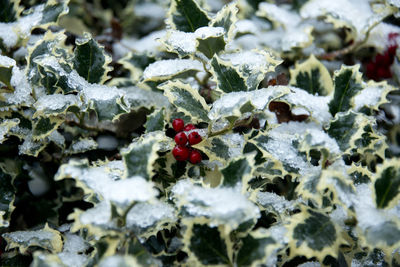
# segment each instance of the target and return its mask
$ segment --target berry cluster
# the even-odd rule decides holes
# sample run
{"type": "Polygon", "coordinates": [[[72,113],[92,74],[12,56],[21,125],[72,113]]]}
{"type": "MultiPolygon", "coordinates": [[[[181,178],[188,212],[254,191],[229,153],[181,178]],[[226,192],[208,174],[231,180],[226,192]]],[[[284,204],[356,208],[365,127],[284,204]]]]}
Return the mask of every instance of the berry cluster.
{"type": "Polygon", "coordinates": [[[172,151],[173,155],[177,161],[184,161],[189,160],[192,164],[196,164],[201,162],[202,158],[201,153],[197,150],[191,147],[191,145],[199,144],[202,140],[201,136],[199,135],[197,131],[193,131],[187,136],[185,132],[196,129],[196,127],[192,124],[184,125],[184,121],[181,119],[174,119],[172,124],[174,131],[175,129],[176,134],[174,138],[176,145],[172,151]]]}
{"type": "Polygon", "coordinates": [[[395,33],[388,34],[389,44],[386,51],[382,54],[380,53],[376,55],[374,59],[367,63],[366,68],[366,74],[368,78],[378,81],[384,79],[392,78],[392,74],[390,68],[394,61],[394,58],[396,54],[396,50],[398,46],[396,40],[399,34],[395,33]]]}

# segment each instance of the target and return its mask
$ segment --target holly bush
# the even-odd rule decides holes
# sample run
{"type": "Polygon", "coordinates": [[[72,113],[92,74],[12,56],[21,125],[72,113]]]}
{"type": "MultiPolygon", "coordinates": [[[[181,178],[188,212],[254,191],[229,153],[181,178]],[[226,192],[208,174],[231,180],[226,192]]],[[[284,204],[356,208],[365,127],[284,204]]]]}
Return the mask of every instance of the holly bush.
{"type": "Polygon", "coordinates": [[[0,246],[2,266],[361,266],[400,266],[400,96],[399,92],[400,62],[400,3],[395,0],[248,0],[226,1],[189,0],[59,1],[0,0],[0,246]],[[179,126],[172,126],[175,119],[181,119],[179,126]],[[191,144],[186,147],[186,134],[191,144]],[[174,150],[176,139],[179,147],[174,150]]]}

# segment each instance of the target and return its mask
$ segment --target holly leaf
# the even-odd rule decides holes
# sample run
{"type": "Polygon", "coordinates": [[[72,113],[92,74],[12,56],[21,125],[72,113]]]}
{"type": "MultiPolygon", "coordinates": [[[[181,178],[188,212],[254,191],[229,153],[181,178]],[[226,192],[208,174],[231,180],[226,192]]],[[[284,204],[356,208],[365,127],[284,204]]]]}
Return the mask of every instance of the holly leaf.
{"type": "Polygon", "coordinates": [[[220,27],[224,28],[225,32],[225,37],[226,37],[228,41],[232,39],[234,34],[235,23],[239,20],[238,19],[237,15],[238,11],[237,3],[233,2],[228,4],[227,4],[220,10],[218,12],[212,19],[210,22],[210,26],[215,27],[220,27]]]}
{"type": "Polygon", "coordinates": [[[142,81],[145,82],[152,81],[156,82],[160,82],[174,79],[179,78],[191,77],[195,75],[198,71],[203,71],[203,67],[200,62],[196,60],[186,59],[172,59],[168,60],[163,60],[157,61],[147,66],[143,73],[142,81]]]}
{"type": "Polygon", "coordinates": [[[13,86],[11,85],[12,71],[14,66],[16,66],[16,63],[14,59],[4,56],[0,55],[0,82],[6,85],[8,89],[13,90],[14,90],[13,86]]]}
{"type": "Polygon", "coordinates": [[[208,26],[210,19],[207,14],[207,12],[200,7],[198,3],[194,0],[172,0],[169,11],[167,17],[167,24],[173,29],[185,32],[193,32],[197,29],[201,27],[208,26]]]}
{"type": "Polygon", "coordinates": [[[154,112],[148,115],[146,121],[145,127],[146,129],[146,133],[152,132],[155,131],[163,131],[165,126],[165,119],[164,114],[165,110],[163,108],[161,109],[154,110],[154,112]]]}
{"type": "Polygon", "coordinates": [[[354,98],[356,94],[363,90],[362,79],[362,75],[359,71],[359,65],[350,67],[346,66],[342,66],[340,70],[334,72],[334,93],[333,98],[329,104],[329,110],[333,117],[339,112],[346,112],[354,108],[354,98]]]}
{"type": "Polygon", "coordinates": [[[297,255],[302,255],[308,258],[315,257],[321,261],[327,256],[337,257],[339,249],[339,245],[345,242],[341,238],[336,226],[331,220],[329,216],[309,208],[302,207],[301,212],[296,214],[290,219],[291,223],[287,226],[290,239],[289,245],[290,249],[290,256],[293,257],[297,255]]]}
{"type": "Polygon", "coordinates": [[[159,86],[160,89],[164,90],[164,94],[169,100],[178,110],[188,116],[192,117],[194,123],[203,121],[204,122],[208,122],[209,120],[208,116],[209,108],[204,99],[197,90],[193,89],[189,84],[186,84],[178,80],[174,81],[169,81],[159,86]]]}
{"type": "Polygon", "coordinates": [[[229,61],[225,61],[221,59],[215,54],[211,61],[211,67],[212,67],[211,71],[215,80],[217,84],[217,90],[223,93],[237,92],[242,91],[249,91],[246,84],[246,80],[234,66],[229,61]]]}
{"type": "Polygon", "coordinates": [[[238,158],[232,160],[228,162],[227,166],[220,170],[222,174],[223,179],[221,185],[223,187],[235,187],[239,184],[246,186],[249,180],[253,177],[252,172],[254,164],[250,159],[250,157],[244,157],[238,158]]]}
{"type": "Polygon", "coordinates": [[[40,140],[48,136],[60,126],[64,121],[64,120],[58,117],[52,116],[48,116],[50,117],[40,117],[34,122],[33,126],[33,130],[32,135],[33,133],[33,139],[38,140],[40,140]]]}
{"type": "Polygon", "coordinates": [[[21,8],[19,6],[20,1],[18,0],[1,0],[0,3],[1,8],[2,6],[2,10],[0,10],[0,22],[3,23],[8,23],[17,21],[21,12],[21,8]]]}
{"type": "Polygon", "coordinates": [[[325,96],[330,94],[333,90],[333,84],[332,79],[328,71],[325,66],[312,55],[302,63],[296,63],[294,68],[290,70],[290,84],[299,88],[303,89],[309,93],[315,95],[325,96]]]}
{"type": "Polygon", "coordinates": [[[0,228],[7,227],[9,227],[11,216],[11,214],[15,207],[14,205],[15,195],[16,191],[12,183],[13,183],[13,178],[10,174],[6,173],[2,166],[0,166],[0,193],[1,191],[0,198],[0,228]]]}
{"type": "Polygon", "coordinates": [[[388,160],[382,165],[377,166],[377,172],[374,176],[373,184],[376,204],[377,207],[381,209],[390,208],[396,205],[400,198],[400,170],[399,165],[397,161],[392,159],[393,160],[388,160]]]}
{"type": "Polygon", "coordinates": [[[2,235],[7,242],[6,251],[15,248],[19,248],[19,250],[23,255],[27,250],[27,249],[34,246],[43,248],[53,252],[54,253],[61,252],[63,245],[61,236],[59,232],[51,228],[46,224],[44,228],[40,230],[32,231],[18,231],[6,233],[2,235]]]}
{"type": "Polygon", "coordinates": [[[86,33],[83,37],[76,40],[76,46],[74,52],[74,57],[72,60],[73,66],[80,76],[85,78],[89,83],[97,83],[101,84],[105,82],[108,78],[107,73],[113,69],[107,65],[112,61],[111,57],[106,54],[104,48],[97,43],[91,36],[92,35],[86,33]]]}

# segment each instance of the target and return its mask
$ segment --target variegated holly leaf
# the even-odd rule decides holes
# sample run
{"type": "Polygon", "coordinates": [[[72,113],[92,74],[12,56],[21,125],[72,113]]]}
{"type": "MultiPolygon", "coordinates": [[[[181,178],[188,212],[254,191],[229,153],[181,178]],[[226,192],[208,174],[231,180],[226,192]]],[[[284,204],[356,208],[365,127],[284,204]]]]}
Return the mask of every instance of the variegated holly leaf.
{"type": "Polygon", "coordinates": [[[210,159],[210,161],[217,160],[224,162],[226,162],[237,157],[241,156],[245,141],[243,136],[239,134],[235,133],[228,133],[226,134],[220,135],[212,137],[204,138],[203,142],[196,145],[194,147],[206,153],[210,159]]]}
{"type": "Polygon", "coordinates": [[[254,50],[248,51],[234,53],[224,54],[221,55],[221,59],[226,60],[232,63],[234,67],[238,69],[240,73],[245,79],[248,90],[256,90],[263,79],[264,81],[265,75],[269,72],[273,72],[278,65],[282,63],[282,61],[275,58],[270,52],[266,52],[262,50],[254,50]]]}
{"type": "Polygon", "coordinates": [[[162,109],[157,109],[152,112],[154,113],[149,114],[147,117],[145,126],[146,130],[146,134],[147,133],[155,131],[163,131],[165,126],[165,117],[164,112],[165,114],[165,109],[161,108],[162,109]]]}
{"type": "Polygon", "coordinates": [[[400,199],[400,167],[396,158],[391,160],[386,160],[384,164],[377,166],[377,172],[374,176],[373,183],[376,205],[379,209],[390,208],[398,204],[400,199]]]}
{"type": "Polygon", "coordinates": [[[228,41],[232,40],[234,33],[235,24],[238,20],[238,19],[237,15],[238,11],[237,3],[233,2],[228,4],[227,4],[220,10],[218,12],[212,19],[209,24],[213,27],[220,27],[224,28],[225,32],[225,36],[228,41]]]}
{"type": "Polygon", "coordinates": [[[171,59],[169,60],[163,60],[157,61],[147,66],[143,73],[142,81],[146,82],[150,81],[159,82],[170,80],[177,78],[191,77],[198,72],[203,70],[203,66],[200,61],[188,59],[171,59]]]}
{"type": "Polygon", "coordinates": [[[13,183],[13,178],[10,174],[6,173],[2,166],[0,166],[0,193],[1,191],[0,198],[0,228],[9,227],[11,216],[11,214],[15,207],[14,206],[15,195],[16,191],[12,183],[13,183]]]}
{"type": "Polygon", "coordinates": [[[135,140],[125,149],[121,151],[121,155],[122,155],[125,166],[125,177],[140,176],[148,180],[152,177],[154,170],[154,164],[158,157],[157,152],[161,147],[161,142],[167,142],[172,141],[167,137],[161,131],[156,131],[143,136],[137,140],[135,140]]]}
{"type": "Polygon", "coordinates": [[[222,95],[219,99],[214,102],[210,111],[208,115],[209,118],[215,121],[219,119],[228,118],[232,121],[230,118],[240,119],[244,115],[248,116],[249,113],[254,112],[259,112],[265,110],[268,106],[270,102],[281,97],[290,92],[290,88],[282,86],[278,86],[276,87],[270,87],[257,90],[249,92],[233,92],[222,95]]]}
{"type": "Polygon", "coordinates": [[[94,150],[98,148],[98,144],[91,138],[80,138],[80,139],[72,141],[72,142],[68,148],[65,152],[67,154],[71,154],[69,155],[75,154],[84,153],[88,151],[94,150]]]}
{"type": "Polygon", "coordinates": [[[229,187],[233,188],[239,185],[246,187],[249,180],[253,177],[252,173],[254,162],[250,157],[242,157],[233,159],[228,162],[227,166],[221,169],[222,176],[222,180],[221,187],[229,187]]]}
{"type": "Polygon", "coordinates": [[[357,165],[353,163],[349,169],[347,171],[348,174],[353,181],[353,184],[356,186],[360,184],[367,184],[371,182],[371,179],[373,175],[372,172],[365,167],[361,165],[357,165]]]}
{"type": "Polygon", "coordinates": [[[8,23],[17,21],[21,12],[21,9],[19,5],[20,0],[2,0],[1,3],[2,9],[0,12],[0,23],[8,23]]]}
{"type": "Polygon", "coordinates": [[[155,58],[145,53],[134,53],[130,52],[125,56],[118,61],[118,63],[122,64],[124,68],[130,71],[130,79],[133,79],[133,83],[138,83],[140,80],[142,76],[144,69],[151,64],[155,62],[155,58]]]}
{"type": "Polygon", "coordinates": [[[313,40],[312,32],[313,28],[312,24],[302,21],[301,17],[295,10],[291,10],[275,4],[263,2],[258,5],[258,9],[255,15],[266,18],[273,23],[273,29],[261,35],[266,45],[277,51],[290,52],[295,49],[304,48],[310,46],[313,40]]]}
{"type": "Polygon", "coordinates": [[[78,96],[70,94],[69,95],[57,94],[53,94],[51,95],[43,95],[35,102],[34,106],[36,110],[33,116],[33,118],[40,116],[46,116],[44,117],[52,116],[56,116],[61,114],[65,114],[69,109],[74,107],[79,109],[81,105],[81,101],[78,96]]]}
{"type": "Polygon", "coordinates": [[[9,250],[14,248],[18,248],[23,255],[29,248],[34,246],[42,248],[56,253],[61,252],[63,245],[61,235],[59,232],[51,228],[46,224],[44,228],[40,230],[32,231],[18,231],[6,233],[2,235],[7,242],[7,246],[6,249],[9,250]]]}
{"type": "Polygon", "coordinates": [[[48,0],[46,4],[37,5],[24,12],[24,16],[18,18],[18,20],[14,22],[2,23],[0,25],[0,40],[5,47],[9,48],[13,47],[17,45],[18,41],[27,39],[30,35],[33,28],[40,27],[46,29],[51,25],[55,25],[60,17],[68,13],[68,1],[56,2],[58,1],[48,0]]]}
{"type": "Polygon", "coordinates": [[[368,110],[377,111],[381,105],[389,102],[387,95],[391,92],[395,91],[396,88],[390,85],[385,81],[379,82],[372,81],[368,81],[362,91],[355,95],[354,100],[354,109],[357,111],[364,112],[366,108],[368,110]]]}
{"type": "Polygon", "coordinates": [[[194,0],[172,0],[169,11],[167,17],[167,24],[173,29],[185,32],[193,32],[197,29],[201,27],[208,26],[210,19],[206,11],[194,0]]]}
{"type": "Polygon", "coordinates": [[[260,231],[254,231],[250,233],[245,237],[241,239],[241,244],[236,257],[236,263],[238,267],[245,266],[259,266],[260,264],[264,264],[272,253],[279,245],[272,237],[265,233],[259,230],[260,231]]]}
{"type": "Polygon", "coordinates": [[[190,85],[177,80],[178,81],[169,81],[159,86],[159,88],[163,90],[164,94],[175,107],[181,112],[191,117],[193,123],[200,122],[205,122],[209,121],[208,114],[209,110],[210,110],[204,99],[197,90],[193,89],[190,85]]]}
{"type": "Polygon", "coordinates": [[[90,34],[85,34],[84,37],[80,38],[76,40],[76,46],[74,52],[74,57],[72,61],[74,69],[77,71],[80,76],[85,78],[89,83],[98,83],[103,84],[108,78],[107,73],[113,69],[108,65],[112,61],[111,57],[107,55],[103,47],[98,44],[91,36],[90,34]]]}
{"type": "Polygon", "coordinates": [[[8,89],[12,91],[14,89],[11,84],[12,72],[13,68],[16,64],[15,60],[6,56],[0,55],[0,82],[7,86],[8,89]]]}
{"type": "Polygon", "coordinates": [[[325,22],[332,23],[335,28],[341,28],[345,27],[351,29],[351,36],[357,41],[361,41],[367,38],[369,31],[378,23],[388,16],[396,12],[396,8],[392,7],[387,4],[377,3],[371,3],[367,1],[359,0],[354,1],[340,0],[333,3],[328,0],[312,0],[303,5],[300,10],[300,14],[304,19],[325,17],[325,22]]]}
{"type": "Polygon", "coordinates": [[[213,76],[217,83],[217,90],[221,92],[226,93],[244,91],[248,91],[245,78],[233,64],[228,61],[223,60],[219,58],[216,54],[211,60],[211,64],[213,76]]]}
{"type": "Polygon", "coordinates": [[[210,225],[223,225],[229,229],[233,230],[243,223],[259,217],[259,210],[257,206],[249,200],[240,192],[241,188],[222,187],[212,188],[207,188],[194,184],[188,179],[180,180],[172,187],[172,198],[176,205],[185,215],[185,217],[204,217],[209,219],[210,225]]]}
{"type": "Polygon", "coordinates": [[[386,145],[384,136],[374,130],[375,121],[371,118],[361,113],[356,113],[352,111],[338,114],[331,122],[327,131],[328,135],[332,138],[335,139],[340,148],[343,153],[352,153],[357,152],[362,153],[366,151],[369,151],[377,154],[383,156],[386,145]]]}
{"type": "Polygon", "coordinates": [[[20,122],[20,120],[16,118],[12,119],[6,119],[1,121],[0,124],[0,144],[7,140],[8,135],[12,135],[12,133],[11,129],[17,126],[20,122]]]}
{"type": "Polygon", "coordinates": [[[149,90],[138,87],[130,86],[132,87],[126,87],[120,88],[123,94],[123,101],[126,106],[131,110],[138,110],[141,108],[151,109],[154,108],[160,108],[164,107],[166,109],[170,107],[170,102],[169,104],[168,98],[163,95],[162,92],[149,90]]]}
{"type": "Polygon", "coordinates": [[[333,90],[333,84],[332,79],[328,71],[325,66],[312,55],[306,60],[302,64],[296,63],[294,68],[290,70],[290,85],[306,90],[309,93],[314,95],[325,96],[330,94],[333,90]]]}
{"type": "Polygon", "coordinates": [[[321,261],[327,256],[337,257],[340,245],[345,242],[342,238],[337,226],[332,221],[329,216],[309,208],[302,207],[301,211],[290,218],[290,223],[287,227],[288,231],[290,254],[291,257],[301,255],[310,258],[315,257],[321,261]]]}
{"type": "Polygon", "coordinates": [[[177,53],[181,57],[185,57],[189,55],[193,55],[200,52],[208,58],[212,58],[214,54],[218,54],[219,52],[224,50],[226,43],[224,39],[224,28],[220,27],[199,27],[196,31],[187,33],[187,32],[172,30],[168,31],[166,35],[162,41],[165,46],[167,51],[177,53]]]}
{"type": "Polygon", "coordinates": [[[354,66],[350,67],[342,65],[341,69],[334,72],[334,93],[333,98],[329,104],[329,111],[334,117],[336,113],[341,112],[346,112],[354,108],[354,98],[363,88],[362,79],[362,75],[359,71],[359,65],[354,66]]]}
{"type": "Polygon", "coordinates": [[[144,264],[140,264],[137,258],[134,257],[129,255],[114,255],[112,256],[106,257],[101,260],[100,261],[98,265],[100,267],[116,266],[121,267],[126,267],[133,266],[144,267],[148,265],[144,264]]]}
{"type": "Polygon", "coordinates": [[[60,126],[64,121],[64,119],[56,116],[50,116],[48,117],[40,117],[34,122],[33,127],[33,132],[32,132],[34,141],[35,140],[40,140],[48,136],[60,126]]]}
{"type": "Polygon", "coordinates": [[[221,227],[207,225],[206,220],[188,220],[184,222],[187,228],[184,235],[184,248],[183,250],[187,252],[189,256],[188,263],[194,265],[210,265],[214,266],[219,265],[232,265],[232,258],[231,251],[232,243],[230,242],[229,235],[225,234],[224,226],[219,226],[221,227]]]}

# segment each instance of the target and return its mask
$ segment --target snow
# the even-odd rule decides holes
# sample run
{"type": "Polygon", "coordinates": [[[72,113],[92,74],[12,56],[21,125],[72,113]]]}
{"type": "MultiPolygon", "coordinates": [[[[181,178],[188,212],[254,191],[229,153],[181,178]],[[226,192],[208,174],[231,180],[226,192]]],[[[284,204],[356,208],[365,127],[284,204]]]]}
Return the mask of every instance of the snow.
{"type": "Polygon", "coordinates": [[[223,36],[225,32],[224,28],[220,27],[210,27],[204,26],[206,27],[201,27],[197,29],[194,33],[195,37],[198,39],[206,39],[210,37],[219,36],[223,36]]]}
{"type": "Polygon", "coordinates": [[[355,106],[355,110],[359,111],[362,107],[366,106],[369,107],[373,107],[377,105],[380,102],[382,94],[385,90],[384,86],[377,87],[373,86],[369,86],[365,88],[360,92],[360,93],[355,96],[354,101],[355,106]]]}
{"type": "Polygon", "coordinates": [[[295,106],[299,106],[305,108],[311,112],[311,116],[323,125],[329,122],[332,117],[330,111],[329,113],[329,108],[328,104],[331,100],[331,96],[321,96],[309,94],[309,93],[302,89],[290,86],[291,93],[287,94],[280,99],[282,99],[295,106]]]}
{"type": "Polygon", "coordinates": [[[138,203],[128,212],[127,217],[127,227],[139,228],[144,229],[155,225],[157,222],[167,220],[172,221],[176,221],[177,219],[174,213],[174,208],[170,205],[165,203],[159,202],[153,203],[138,203]]]}
{"type": "Polygon", "coordinates": [[[51,240],[55,237],[55,233],[46,230],[40,229],[42,230],[30,231],[18,231],[6,233],[3,235],[8,238],[13,242],[22,244],[26,244],[29,246],[32,242],[35,243],[39,240],[39,241],[46,240],[51,240]]]}
{"type": "Polygon", "coordinates": [[[0,55],[0,66],[8,68],[13,67],[16,65],[16,61],[13,59],[6,56],[0,55]]]}
{"type": "Polygon", "coordinates": [[[275,22],[275,21],[282,25],[286,28],[295,28],[301,21],[301,20],[300,16],[296,13],[289,10],[290,6],[286,5],[282,5],[278,7],[277,5],[269,3],[259,3],[259,8],[256,14],[266,14],[267,17],[271,20],[275,22]]]}
{"type": "Polygon", "coordinates": [[[2,95],[6,98],[6,102],[10,104],[18,105],[23,104],[31,104],[33,103],[33,99],[31,96],[32,89],[30,83],[28,83],[27,77],[25,74],[24,70],[21,70],[18,66],[14,66],[12,70],[12,75],[10,83],[11,85],[15,90],[11,93],[5,93],[2,95]]]}
{"type": "Polygon", "coordinates": [[[75,105],[79,106],[80,101],[78,96],[74,95],[53,94],[51,95],[44,95],[40,97],[34,105],[37,111],[42,111],[55,112],[64,108],[71,105],[75,105]]]}
{"type": "Polygon", "coordinates": [[[305,175],[312,172],[316,172],[317,168],[307,161],[300,155],[298,150],[292,145],[293,141],[297,139],[296,135],[303,136],[305,132],[312,127],[317,127],[312,123],[290,122],[289,123],[281,124],[268,132],[268,137],[271,139],[266,143],[259,144],[275,158],[280,160],[284,165],[287,165],[297,170],[301,175],[305,175]]]}
{"type": "Polygon", "coordinates": [[[63,147],[65,143],[65,139],[63,135],[62,135],[56,130],[54,131],[46,138],[50,139],[48,140],[53,142],[57,145],[61,147],[63,147]]]}
{"type": "Polygon", "coordinates": [[[227,224],[234,228],[235,228],[240,224],[248,220],[259,217],[259,208],[240,193],[240,186],[233,188],[205,188],[195,185],[190,180],[186,179],[177,182],[172,189],[172,195],[174,200],[178,206],[184,206],[185,210],[189,215],[198,217],[201,216],[209,217],[211,221],[211,226],[227,224]]]}
{"type": "Polygon", "coordinates": [[[281,242],[283,241],[286,245],[289,241],[289,238],[286,236],[287,230],[284,226],[280,225],[274,225],[267,229],[267,230],[271,235],[271,237],[277,241],[281,242]]]}
{"type": "Polygon", "coordinates": [[[87,210],[81,214],[79,218],[81,223],[85,225],[108,225],[112,226],[109,223],[111,219],[111,206],[109,202],[107,201],[102,201],[94,206],[93,208],[87,210]]]}
{"type": "Polygon", "coordinates": [[[118,140],[113,136],[109,135],[110,136],[98,136],[96,140],[96,141],[98,145],[98,149],[102,149],[104,150],[111,151],[117,148],[118,144],[118,140]]]}
{"type": "Polygon", "coordinates": [[[196,52],[196,37],[194,33],[188,33],[180,31],[172,30],[167,33],[166,39],[164,42],[169,45],[172,46],[173,50],[177,51],[181,53],[191,54],[196,52]]]}
{"type": "Polygon", "coordinates": [[[144,70],[143,75],[143,79],[146,80],[154,78],[167,78],[174,75],[181,73],[188,70],[196,70],[201,71],[203,70],[203,66],[200,61],[188,59],[171,59],[169,60],[162,60],[155,62],[151,64],[144,70]]]}
{"type": "MultiPolygon", "coordinates": [[[[307,263],[303,263],[297,266],[298,267],[319,267],[322,265],[318,262],[305,262],[307,263]]],[[[351,266],[353,266],[352,264],[351,266]]]]}
{"type": "Polygon", "coordinates": [[[271,207],[278,213],[281,214],[288,210],[290,211],[294,210],[296,202],[287,200],[282,196],[280,196],[272,192],[258,192],[257,195],[257,203],[261,205],[266,208],[271,207]]]}
{"type": "Polygon", "coordinates": [[[264,54],[258,53],[255,51],[245,51],[236,53],[229,54],[225,54],[221,55],[221,58],[225,60],[229,60],[233,65],[238,66],[245,66],[250,69],[252,70],[260,68],[264,68],[268,66],[269,62],[266,60],[266,56],[264,54]]]}
{"type": "Polygon", "coordinates": [[[90,139],[82,139],[75,142],[73,142],[68,150],[68,153],[79,153],[84,152],[89,150],[93,150],[97,148],[97,144],[94,140],[90,139]]]}
{"type": "Polygon", "coordinates": [[[121,40],[121,42],[122,46],[130,50],[133,50],[139,52],[145,52],[156,53],[158,52],[161,45],[158,41],[158,39],[163,38],[166,34],[166,30],[162,30],[158,31],[155,31],[144,37],[139,40],[138,39],[130,38],[125,38],[121,40]]]}
{"type": "Polygon", "coordinates": [[[134,8],[135,15],[139,17],[146,17],[157,20],[163,20],[165,16],[165,12],[164,8],[160,5],[155,3],[139,3],[141,4],[136,4],[134,8]]]}
{"type": "Polygon", "coordinates": [[[74,253],[68,252],[62,252],[57,254],[59,258],[65,266],[81,267],[86,266],[87,266],[87,262],[89,258],[88,256],[74,253]]]}
{"type": "Polygon", "coordinates": [[[255,34],[257,33],[256,28],[257,30],[257,26],[252,20],[246,19],[241,19],[243,20],[238,20],[235,24],[234,34],[243,33],[250,33],[255,34]]]}
{"type": "Polygon", "coordinates": [[[78,236],[79,235],[67,233],[65,236],[65,239],[64,243],[63,252],[69,252],[74,253],[85,252],[89,247],[89,246],[82,237],[78,236]]]}
{"type": "Polygon", "coordinates": [[[330,154],[335,154],[337,155],[341,153],[340,149],[336,140],[332,138],[320,128],[316,127],[306,130],[306,139],[309,138],[308,143],[309,141],[311,146],[319,146],[319,145],[329,149],[330,154]]]}

